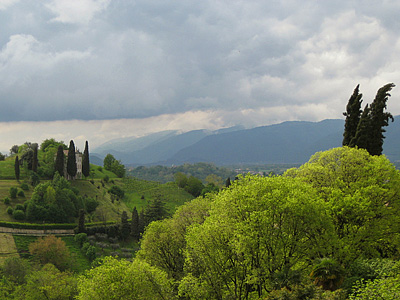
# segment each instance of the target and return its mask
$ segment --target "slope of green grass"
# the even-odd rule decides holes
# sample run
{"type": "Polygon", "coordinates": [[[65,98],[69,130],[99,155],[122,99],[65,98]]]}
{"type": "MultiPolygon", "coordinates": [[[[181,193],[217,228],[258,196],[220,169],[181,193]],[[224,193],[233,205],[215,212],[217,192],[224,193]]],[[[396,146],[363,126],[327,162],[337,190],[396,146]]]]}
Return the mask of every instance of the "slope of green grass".
{"type": "Polygon", "coordinates": [[[193,196],[182,189],[178,188],[176,184],[171,182],[171,183],[162,184],[157,182],[142,180],[134,178],[127,178],[123,180],[124,185],[122,187],[125,191],[125,196],[124,201],[131,211],[135,207],[139,211],[147,205],[149,201],[157,197],[159,197],[166,202],[166,207],[171,214],[175,213],[176,208],[184,203],[193,199],[193,196]]]}

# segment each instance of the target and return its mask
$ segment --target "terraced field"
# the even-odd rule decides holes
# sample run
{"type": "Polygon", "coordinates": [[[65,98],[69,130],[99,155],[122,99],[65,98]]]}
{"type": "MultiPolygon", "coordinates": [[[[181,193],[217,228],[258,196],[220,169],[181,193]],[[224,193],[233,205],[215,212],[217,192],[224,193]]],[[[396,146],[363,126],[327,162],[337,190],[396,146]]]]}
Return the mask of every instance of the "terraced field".
{"type": "Polygon", "coordinates": [[[0,265],[6,258],[13,257],[19,257],[19,255],[12,234],[8,233],[0,233],[0,265]]]}

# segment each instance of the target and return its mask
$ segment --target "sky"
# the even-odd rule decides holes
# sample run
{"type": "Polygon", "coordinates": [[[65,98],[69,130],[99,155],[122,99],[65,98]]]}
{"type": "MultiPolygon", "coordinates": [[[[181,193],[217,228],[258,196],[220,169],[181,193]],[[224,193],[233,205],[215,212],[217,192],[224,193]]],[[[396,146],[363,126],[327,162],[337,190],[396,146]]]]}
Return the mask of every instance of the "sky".
{"type": "MultiPolygon", "coordinates": [[[[0,151],[7,154],[12,145],[19,145],[27,141],[40,143],[49,137],[68,143],[72,138],[81,149],[87,139],[92,149],[109,140],[122,137],[137,136],[164,130],[216,129],[238,125],[253,127],[294,120],[317,121],[325,119],[342,118],[348,99],[358,83],[365,103],[372,102],[378,89],[389,82],[400,84],[400,1],[340,0],[334,1],[296,0],[200,0],[0,0],[0,151]]],[[[400,114],[399,90],[395,87],[388,102],[388,111],[395,115],[400,114]]]]}

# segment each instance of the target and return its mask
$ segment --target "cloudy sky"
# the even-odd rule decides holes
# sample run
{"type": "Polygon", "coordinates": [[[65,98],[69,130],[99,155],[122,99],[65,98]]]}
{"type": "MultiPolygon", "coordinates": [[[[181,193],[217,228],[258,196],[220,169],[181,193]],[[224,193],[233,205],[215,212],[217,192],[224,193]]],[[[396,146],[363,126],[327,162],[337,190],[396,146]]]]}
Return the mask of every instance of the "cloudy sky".
{"type": "MultiPolygon", "coordinates": [[[[50,137],[68,142],[71,138],[83,149],[85,139],[93,147],[113,138],[133,136],[169,129],[189,130],[202,128],[215,129],[239,124],[250,127],[292,120],[316,121],[328,118],[341,118],[348,99],[357,84],[364,95],[364,103],[372,101],[378,88],[389,82],[400,84],[400,1],[341,0],[333,1],[299,0],[266,1],[262,0],[78,0],[0,0],[0,151],[8,151],[12,145],[27,141],[38,142],[50,137]]],[[[387,107],[393,115],[400,114],[399,90],[395,87],[387,107]]]]}

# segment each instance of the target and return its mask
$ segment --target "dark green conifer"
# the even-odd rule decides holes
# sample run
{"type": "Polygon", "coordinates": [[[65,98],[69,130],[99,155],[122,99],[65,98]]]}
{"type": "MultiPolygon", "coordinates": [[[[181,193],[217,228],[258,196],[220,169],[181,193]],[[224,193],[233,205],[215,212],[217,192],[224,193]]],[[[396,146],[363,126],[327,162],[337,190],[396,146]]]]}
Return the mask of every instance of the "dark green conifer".
{"type": "Polygon", "coordinates": [[[18,156],[16,156],[15,160],[14,169],[15,167],[15,172],[16,180],[19,181],[20,177],[20,165],[18,156]]]}
{"type": "Polygon", "coordinates": [[[342,141],[343,146],[349,146],[352,140],[356,135],[357,129],[362,111],[361,108],[362,98],[362,94],[359,93],[359,85],[357,85],[352,95],[349,100],[346,108],[346,112],[343,113],[344,116],[346,116],[344,133],[343,136],[343,143],[342,141]]]}
{"type": "Polygon", "coordinates": [[[90,174],[90,169],[89,154],[88,145],[88,141],[86,141],[85,146],[85,147],[82,160],[82,174],[86,177],[88,177],[90,174]]]}
{"type": "Polygon", "coordinates": [[[129,227],[131,227],[128,221],[128,216],[126,211],[123,211],[122,215],[121,216],[121,221],[120,234],[122,239],[125,240],[129,236],[131,228],[129,227]]]}
{"type": "Polygon", "coordinates": [[[74,142],[71,140],[70,142],[68,154],[67,165],[67,172],[70,177],[73,178],[76,176],[77,172],[77,168],[76,159],[74,142]]]}
{"type": "Polygon", "coordinates": [[[132,212],[131,229],[131,235],[134,239],[139,240],[140,236],[140,231],[139,216],[136,208],[135,206],[132,212]]]}
{"type": "Polygon", "coordinates": [[[389,112],[385,112],[387,105],[387,101],[390,96],[389,92],[396,86],[392,83],[389,83],[379,89],[375,98],[370,107],[370,111],[371,129],[372,127],[370,146],[368,150],[371,155],[381,155],[383,150],[384,135],[383,134],[386,130],[382,128],[389,125],[389,119],[394,120],[393,116],[389,112]]]}
{"type": "Polygon", "coordinates": [[[55,166],[55,172],[58,172],[60,176],[64,176],[64,156],[63,147],[61,144],[58,148],[56,157],[55,166]]]}
{"type": "Polygon", "coordinates": [[[32,166],[32,171],[37,173],[38,163],[38,145],[34,145],[33,148],[32,166]]]}
{"type": "Polygon", "coordinates": [[[84,233],[85,231],[85,213],[84,209],[80,209],[79,211],[78,228],[78,233],[84,233]]]}
{"type": "Polygon", "coordinates": [[[370,110],[368,104],[367,104],[360,118],[355,137],[353,137],[349,144],[350,147],[356,147],[365,149],[369,150],[370,136],[371,129],[370,110]]]}

